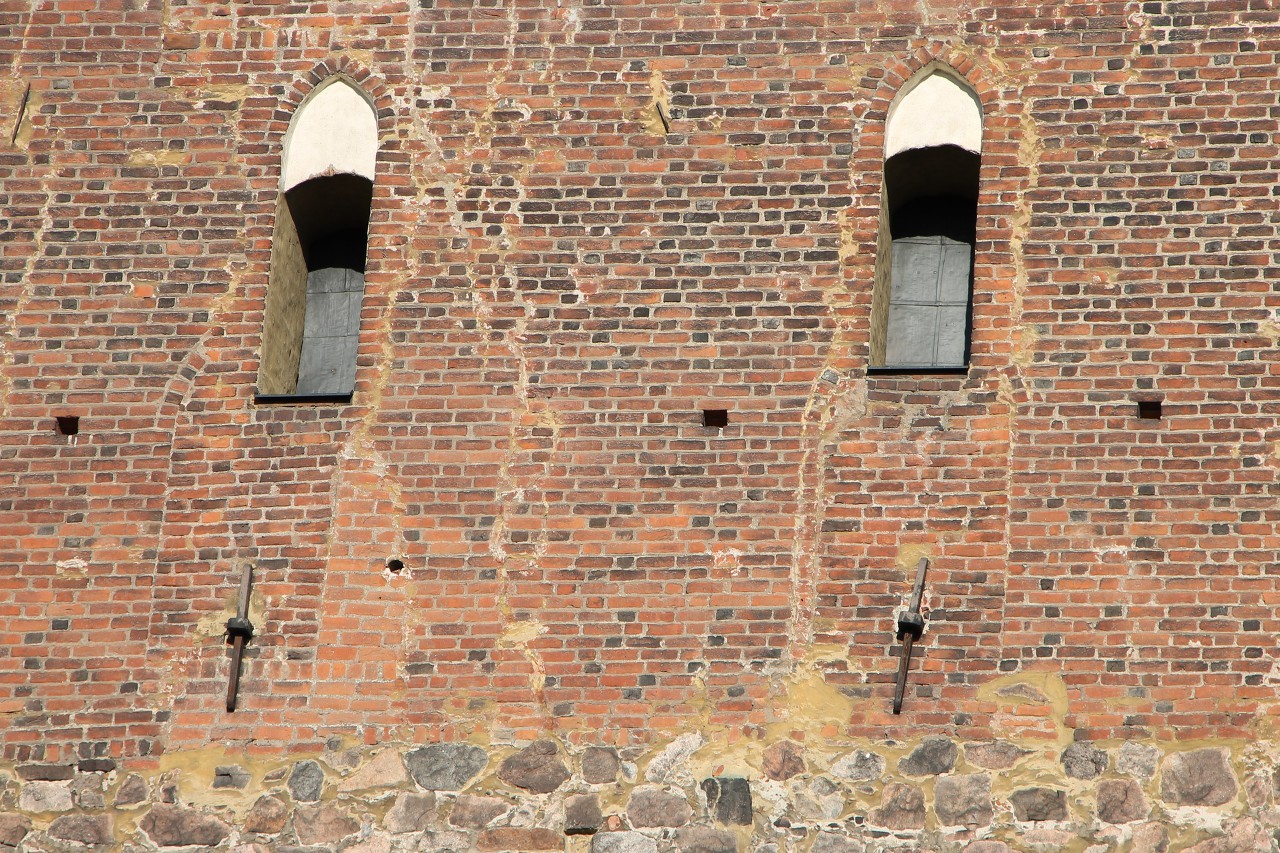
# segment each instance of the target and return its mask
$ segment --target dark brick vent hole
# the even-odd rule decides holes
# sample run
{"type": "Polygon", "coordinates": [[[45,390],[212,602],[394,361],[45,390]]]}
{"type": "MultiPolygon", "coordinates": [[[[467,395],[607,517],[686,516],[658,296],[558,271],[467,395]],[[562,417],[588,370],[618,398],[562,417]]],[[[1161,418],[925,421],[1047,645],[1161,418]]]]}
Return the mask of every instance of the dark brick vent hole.
{"type": "Polygon", "coordinates": [[[73,436],[78,434],[79,430],[79,416],[67,415],[55,416],[56,424],[56,429],[59,434],[65,436],[73,436]]]}
{"type": "Polygon", "coordinates": [[[399,559],[393,558],[388,560],[386,566],[389,571],[396,574],[400,573],[404,568],[404,563],[399,559]]]}
{"type": "Polygon", "coordinates": [[[1162,418],[1162,402],[1157,400],[1155,401],[1138,401],[1137,405],[1138,409],[1138,417],[1141,419],[1154,420],[1158,420],[1162,418]]]}
{"type": "Polygon", "coordinates": [[[702,421],[704,427],[719,429],[727,427],[729,420],[727,409],[704,409],[702,412],[702,421]]]}

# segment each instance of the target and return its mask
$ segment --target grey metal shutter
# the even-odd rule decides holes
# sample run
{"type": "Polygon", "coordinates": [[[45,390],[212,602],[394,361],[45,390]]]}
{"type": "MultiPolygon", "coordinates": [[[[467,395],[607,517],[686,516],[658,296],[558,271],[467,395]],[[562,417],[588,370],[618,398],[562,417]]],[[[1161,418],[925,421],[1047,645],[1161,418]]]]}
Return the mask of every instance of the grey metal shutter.
{"type": "Polygon", "coordinates": [[[941,236],[902,237],[893,241],[890,303],[886,337],[885,365],[892,367],[958,367],[966,364],[972,254],[971,244],[941,236]]]}
{"type": "Polygon", "coordinates": [[[354,389],[356,351],[360,322],[360,310],[364,287],[364,275],[358,271],[341,268],[324,268],[308,273],[304,327],[296,390],[298,395],[351,393],[354,389]]]}

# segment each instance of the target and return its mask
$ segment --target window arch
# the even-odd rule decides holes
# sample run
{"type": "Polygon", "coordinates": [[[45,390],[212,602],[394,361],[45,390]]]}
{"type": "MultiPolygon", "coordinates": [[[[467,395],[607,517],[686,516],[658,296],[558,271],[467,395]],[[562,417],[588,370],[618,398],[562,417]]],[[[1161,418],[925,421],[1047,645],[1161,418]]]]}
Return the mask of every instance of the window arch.
{"type": "Polygon", "coordinates": [[[366,95],[344,76],[334,76],[312,92],[293,115],[283,146],[280,194],[277,205],[258,384],[259,400],[348,399],[353,391],[373,182],[378,145],[376,112],[366,95]]]}
{"type": "Polygon", "coordinates": [[[884,177],[872,312],[871,368],[921,372],[965,368],[968,362],[973,281],[973,260],[982,135],[981,105],[974,91],[947,69],[936,65],[916,74],[893,102],[886,125],[884,177]]]}

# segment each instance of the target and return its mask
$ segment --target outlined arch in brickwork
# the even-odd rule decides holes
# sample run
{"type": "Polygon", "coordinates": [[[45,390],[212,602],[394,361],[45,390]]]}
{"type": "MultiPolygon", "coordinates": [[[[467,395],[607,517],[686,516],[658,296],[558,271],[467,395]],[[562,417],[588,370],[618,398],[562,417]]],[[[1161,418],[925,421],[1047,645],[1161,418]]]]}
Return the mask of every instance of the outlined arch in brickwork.
{"type": "MultiPolygon", "coordinates": [[[[826,673],[827,683],[866,692],[870,700],[851,709],[848,732],[859,736],[893,730],[904,720],[891,714],[893,683],[899,661],[893,613],[908,601],[918,557],[931,557],[926,596],[928,606],[996,624],[1001,617],[1008,558],[1002,536],[1007,523],[1010,408],[1019,392],[1007,375],[1009,298],[1013,278],[1007,239],[996,229],[1007,227],[1026,175],[1019,162],[1018,92],[1010,80],[992,78],[964,48],[933,42],[861,75],[853,90],[857,136],[850,164],[854,189],[842,271],[851,299],[851,350],[857,362],[870,367],[871,333],[878,250],[893,247],[880,225],[886,218],[886,129],[894,107],[912,83],[940,70],[972,92],[983,121],[981,188],[970,222],[980,238],[974,244],[975,273],[982,286],[974,297],[974,342],[968,367],[922,374],[884,370],[853,371],[853,394],[836,436],[824,446],[822,536],[818,545],[814,643],[843,647],[847,670],[826,673]]],[[[998,630],[973,640],[960,624],[938,613],[913,657],[906,713],[940,714],[940,704],[965,701],[996,672],[1001,648],[998,630]]],[[[949,721],[981,731],[986,721],[956,716],[949,721]]]]}
{"type": "MultiPolygon", "coordinates": [[[[267,142],[241,151],[262,178],[254,183],[257,202],[247,207],[245,234],[258,236],[246,244],[243,276],[210,320],[209,328],[174,375],[165,391],[162,421],[171,432],[170,499],[166,503],[157,568],[159,605],[152,619],[152,635],[165,637],[151,653],[153,665],[180,686],[174,707],[182,707],[181,725],[212,711],[226,678],[225,651],[218,643],[187,642],[188,619],[221,611],[245,563],[255,566],[254,594],[260,632],[254,643],[262,656],[243,671],[241,712],[224,720],[231,738],[241,737],[254,712],[276,712],[288,701],[263,686],[278,678],[312,681],[314,660],[286,657],[277,631],[270,629],[306,614],[311,621],[300,636],[309,641],[318,629],[319,594],[303,591],[320,588],[331,505],[330,497],[347,474],[336,462],[345,434],[332,425],[355,422],[360,413],[349,406],[253,407],[245,395],[226,397],[218,391],[229,378],[217,365],[238,364],[237,389],[252,394],[272,248],[269,240],[286,197],[280,182],[285,137],[300,106],[340,78],[372,106],[377,121],[379,157],[388,144],[385,134],[395,112],[383,81],[341,56],[316,65],[284,91],[273,87],[247,109],[248,135],[267,142]],[[231,411],[249,423],[247,445],[220,454],[210,451],[201,435],[206,418],[231,411]],[[225,518],[202,518],[194,507],[198,501],[213,501],[255,521],[232,532],[225,518]],[[283,515],[288,515],[292,541],[283,547],[266,528],[283,515]],[[274,485],[268,472],[278,464],[291,468],[287,486],[274,485]],[[292,492],[302,508],[283,510],[277,505],[281,487],[292,492]],[[229,465],[235,479],[207,478],[214,465],[229,465]],[[198,555],[194,543],[222,542],[198,555]],[[259,453],[267,447],[270,459],[264,467],[259,453]],[[175,472],[200,472],[185,480],[175,472]],[[333,433],[318,443],[316,435],[333,433]]],[[[365,309],[381,310],[390,300],[380,292],[363,298],[365,309]]],[[[378,195],[383,205],[391,193],[381,180],[378,195]]]]}
{"type": "MultiPolygon", "coordinates": [[[[285,141],[294,117],[305,102],[324,87],[339,79],[358,91],[363,99],[371,104],[377,121],[378,149],[383,150],[383,131],[394,111],[390,94],[382,80],[356,61],[343,55],[336,55],[316,64],[298,77],[277,105],[268,104],[264,110],[268,114],[260,124],[263,138],[273,141],[285,141]]],[[[181,413],[194,394],[209,361],[208,348],[212,338],[216,340],[218,349],[226,345],[225,330],[214,323],[186,358],[184,366],[176,371],[165,389],[161,411],[161,422],[176,430],[181,413]]],[[[260,303],[264,294],[255,288],[253,279],[258,278],[257,287],[265,286],[269,265],[269,248],[264,253],[249,245],[246,253],[252,269],[247,273],[247,297],[260,303]]],[[[252,212],[246,210],[246,231],[251,232],[257,228],[271,229],[276,199],[266,195],[252,212]]],[[[282,170],[282,146],[273,144],[262,166],[282,170]]],[[[278,174],[272,185],[279,187],[283,177],[278,174]]]]}

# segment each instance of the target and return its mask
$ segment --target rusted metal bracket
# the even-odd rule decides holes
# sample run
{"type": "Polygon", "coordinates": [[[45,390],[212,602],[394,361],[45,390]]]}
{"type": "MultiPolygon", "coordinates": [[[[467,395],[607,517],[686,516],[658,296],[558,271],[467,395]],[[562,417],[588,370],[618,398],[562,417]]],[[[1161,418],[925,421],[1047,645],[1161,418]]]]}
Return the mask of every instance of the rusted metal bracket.
{"type": "Polygon", "coordinates": [[[226,701],[226,710],[231,713],[236,709],[238,690],[244,646],[247,641],[253,637],[254,627],[248,618],[252,583],[252,565],[244,565],[237,611],[237,615],[226,622],[227,641],[232,647],[231,664],[226,701]]]}
{"type": "Polygon", "coordinates": [[[920,605],[929,562],[927,558],[921,558],[918,565],[914,588],[908,610],[899,616],[897,624],[897,636],[903,643],[893,702],[892,713],[898,716],[901,712],[913,646],[923,633],[925,620],[920,611],[920,605]]]}
{"type": "Polygon", "coordinates": [[[658,116],[664,128],[664,132],[668,134],[671,132],[670,121],[668,116],[663,108],[662,103],[656,100],[654,105],[658,116]]]}
{"type": "Polygon", "coordinates": [[[10,145],[16,144],[16,138],[19,134],[25,120],[31,92],[31,84],[27,83],[20,103],[15,115],[15,120],[11,135],[10,145]]]}

